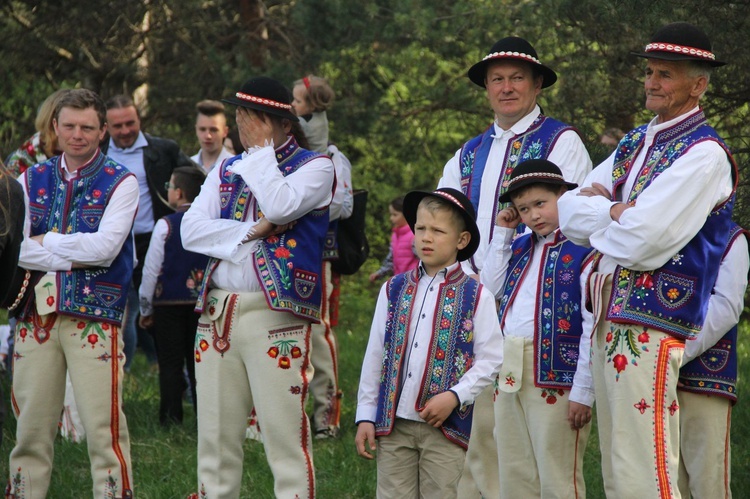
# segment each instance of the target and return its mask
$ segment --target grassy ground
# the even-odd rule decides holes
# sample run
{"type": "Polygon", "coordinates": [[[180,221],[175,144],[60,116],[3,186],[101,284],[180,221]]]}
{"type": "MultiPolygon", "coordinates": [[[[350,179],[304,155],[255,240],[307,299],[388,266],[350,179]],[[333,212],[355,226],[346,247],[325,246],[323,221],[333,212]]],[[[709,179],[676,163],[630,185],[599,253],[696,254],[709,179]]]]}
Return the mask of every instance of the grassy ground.
{"type": "MultiPolygon", "coordinates": [[[[353,444],[355,428],[353,424],[359,369],[366,345],[377,288],[364,283],[367,272],[363,270],[360,277],[344,279],[341,320],[337,329],[341,352],[341,380],[344,396],[341,438],[329,441],[313,441],[319,498],[361,498],[374,497],[375,465],[358,457],[353,444]]],[[[132,444],[132,455],[137,497],[143,499],[182,499],[196,488],[196,419],[188,410],[184,427],[162,430],[157,421],[158,399],[157,376],[149,370],[143,357],[138,355],[132,372],[125,380],[124,400],[132,444]]],[[[743,324],[739,349],[742,377],[740,389],[742,397],[733,412],[732,458],[733,466],[733,490],[737,498],[743,490],[750,490],[750,401],[747,397],[750,374],[750,341],[748,337],[748,324],[743,324]]],[[[91,488],[86,447],[57,439],[54,466],[49,497],[65,499],[89,496],[91,488]]],[[[245,459],[242,498],[272,498],[272,479],[261,444],[248,441],[245,445],[245,459]]],[[[593,430],[587,451],[584,467],[589,498],[604,497],[599,469],[598,438],[593,430]]],[[[0,456],[0,476],[7,477],[8,455],[14,442],[15,420],[10,414],[6,419],[0,456]]],[[[3,381],[6,400],[8,395],[7,381],[3,381]]]]}

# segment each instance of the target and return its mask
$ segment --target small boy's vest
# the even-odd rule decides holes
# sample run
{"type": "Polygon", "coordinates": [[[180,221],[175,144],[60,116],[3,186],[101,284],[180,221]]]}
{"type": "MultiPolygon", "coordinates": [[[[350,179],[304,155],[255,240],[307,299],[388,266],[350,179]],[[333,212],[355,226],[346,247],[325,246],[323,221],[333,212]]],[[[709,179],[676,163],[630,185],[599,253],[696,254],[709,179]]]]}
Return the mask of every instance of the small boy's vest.
{"type": "Polygon", "coordinates": [[[209,257],[201,254],[185,250],[181,242],[180,229],[185,210],[162,217],[169,227],[164,245],[164,259],[160,273],[158,277],[154,293],[153,304],[158,306],[167,305],[195,305],[199,292],[199,288],[209,257]]]}
{"type": "MultiPolygon", "coordinates": [[[[553,241],[543,246],[534,315],[534,374],[535,385],[540,388],[571,389],[577,366],[580,340],[583,326],[580,306],[582,301],[580,281],[582,270],[593,254],[594,250],[572,244],[558,229],[553,241]]],[[[514,240],[498,313],[500,324],[503,329],[508,311],[518,293],[527,272],[538,270],[530,268],[536,235],[526,234],[514,240]]]]}
{"type": "MultiPolygon", "coordinates": [[[[661,268],[648,271],[637,271],[618,266],[613,275],[613,288],[606,318],[615,323],[633,323],[657,329],[678,338],[687,339],[697,335],[703,324],[708,303],[732,224],[731,218],[734,199],[733,193],[728,200],[716,206],[697,235],[661,268]]],[[[701,110],[679,123],[656,134],[654,144],[646,153],[646,161],[639,172],[631,172],[638,176],[627,202],[634,205],[639,195],[655,179],[693,146],[704,141],[715,141],[725,150],[732,166],[732,177],[736,188],[736,165],[727,147],[708,124],[701,110]]],[[[621,141],[615,154],[613,170],[613,199],[617,199],[617,190],[625,181],[645,139],[647,125],[632,131],[621,141]]]]}
{"type": "MultiPolygon", "coordinates": [[[[78,177],[67,181],[62,173],[61,156],[54,157],[27,170],[26,185],[29,195],[30,236],[54,232],[65,234],[97,232],[101,219],[114,191],[126,177],[132,174],[120,164],[99,152],[89,164],[78,170],[78,177]]],[[[133,240],[128,237],[110,266],[56,272],[57,297],[56,304],[58,314],[121,325],[133,269],[133,240]]],[[[32,313],[34,300],[29,300],[26,308],[20,316],[26,318],[32,313]]]]}
{"type": "MultiPolygon", "coordinates": [[[[252,257],[257,276],[269,306],[273,310],[289,312],[296,316],[316,323],[320,322],[322,257],[325,237],[329,224],[329,210],[327,206],[309,212],[298,219],[293,227],[281,234],[267,237],[261,241],[252,257]]],[[[220,218],[241,221],[245,221],[249,216],[258,221],[262,214],[255,198],[241,176],[229,171],[229,166],[242,157],[236,156],[222,163],[220,173],[220,218]]],[[[292,136],[284,147],[275,151],[279,169],[284,176],[290,175],[313,159],[324,156],[301,148],[292,136]]],[[[196,311],[203,313],[211,275],[220,262],[217,258],[210,258],[206,268],[196,304],[196,311]]]]}
{"type": "MultiPolygon", "coordinates": [[[[737,379],[737,324],[713,346],[697,358],[688,363],[680,369],[680,376],[679,381],[683,384],[678,389],[702,394],[723,396],[731,400],[733,405],[737,400],[736,387],[737,379]]],[[[735,224],[731,232],[724,256],[728,252],[737,237],[741,235],[750,238],[748,232],[735,224]]]]}
{"type": "MultiPolygon", "coordinates": [[[[474,361],[473,342],[473,316],[478,303],[481,285],[464,273],[459,266],[447,275],[439,290],[433,327],[434,332],[430,342],[424,375],[415,408],[420,411],[430,398],[455,386],[466,371],[470,369],[474,361]]],[[[395,276],[387,282],[388,314],[385,329],[383,361],[375,425],[377,435],[389,435],[393,428],[401,385],[402,374],[415,295],[417,289],[419,268],[395,276]]],[[[449,440],[467,449],[472,423],[473,405],[456,408],[444,422],[441,429],[449,440]]]]}
{"type": "MultiPolygon", "coordinates": [[[[527,130],[509,141],[501,165],[491,165],[491,168],[502,168],[500,179],[495,191],[494,199],[496,200],[506,192],[511,173],[518,164],[529,159],[543,159],[548,157],[557,140],[562,133],[568,130],[576,130],[571,126],[540,114],[527,130]]],[[[461,190],[470,200],[478,213],[481,190],[482,178],[493,141],[495,128],[492,124],[484,133],[473,138],[464,144],[460,152],[461,190]]],[[[494,207],[491,220],[494,220],[503,206],[499,201],[494,207]]],[[[487,240],[491,240],[494,230],[493,223],[487,240]]]]}

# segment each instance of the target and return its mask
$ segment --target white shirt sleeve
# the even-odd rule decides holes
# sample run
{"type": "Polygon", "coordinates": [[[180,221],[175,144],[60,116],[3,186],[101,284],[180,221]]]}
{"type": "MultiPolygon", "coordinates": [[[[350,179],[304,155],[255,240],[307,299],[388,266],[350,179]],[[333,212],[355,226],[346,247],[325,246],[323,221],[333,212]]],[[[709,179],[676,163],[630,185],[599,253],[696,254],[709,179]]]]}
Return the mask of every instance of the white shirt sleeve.
{"type": "Polygon", "coordinates": [[[733,327],[737,324],[744,306],[744,297],[748,282],[748,272],[750,268],[750,256],[748,252],[747,238],[740,234],[735,240],[721,263],[717,279],[709,301],[707,313],[702,330],[695,340],[686,341],[683,359],[683,365],[699,356],[712,347],[733,327]]]}
{"type": "Polygon", "coordinates": [[[153,301],[156,285],[158,278],[161,273],[164,260],[165,246],[166,240],[169,234],[169,226],[163,218],[157,221],[153,229],[147,253],[144,261],[142,281],[138,292],[140,299],[140,312],[142,316],[151,316],[153,313],[153,301]]]}
{"type": "Polygon", "coordinates": [[[592,344],[592,340],[594,321],[593,315],[586,307],[586,300],[589,277],[592,271],[592,266],[590,261],[583,270],[580,277],[581,299],[582,332],[579,344],[579,353],[576,371],[573,382],[573,385],[568,400],[586,405],[590,407],[593,405],[595,397],[594,388],[594,383],[590,367],[590,359],[592,344]]]}
{"type": "Polygon", "coordinates": [[[559,167],[565,179],[569,182],[574,182],[580,185],[592,169],[592,162],[588,153],[578,133],[572,130],[567,130],[560,135],[554,147],[550,152],[547,159],[559,167]]]}
{"type": "Polygon", "coordinates": [[[137,179],[132,175],[125,178],[115,189],[102,215],[97,232],[63,234],[52,232],[45,233],[43,246],[30,239],[30,223],[28,213],[28,194],[24,188],[26,207],[25,238],[22,245],[20,265],[31,270],[55,271],[70,270],[73,262],[86,265],[108,267],[118,255],[124,242],[128,239],[138,205],[139,195],[137,179]]]}
{"type": "Polygon", "coordinates": [[[383,353],[386,321],[388,312],[388,303],[386,291],[386,282],[381,287],[372,321],[368,343],[362,366],[359,384],[357,409],[356,410],[355,422],[359,423],[363,421],[375,422],[376,417],[381,374],[383,362],[383,353]]]}
{"type": "Polygon", "coordinates": [[[480,281],[493,296],[498,300],[502,297],[502,293],[510,258],[512,254],[512,244],[515,233],[515,229],[508,228],[499,226],[495,226],[494,234],[489,247],[480,277],[480,281]]]}
{"type": "Polygon", "coordinates": [[[497,315],[497,311],[494,298],[488,290],[482,288],[473,321],[474,331],[474,362],[472,366],[451,389],[458,397],[462,405],[472,404],[482,390],[493,382],[502,365],[503,359],[503,346],[504,342],[497,315]]]}
{"type": "Polygon", "coordinates": [[[337,180],[336,187],[329,209],[330,220],[345,219],[350,218],[353,208],[353,195],[351,179],[351,164],[348,159],[341,153],[335,145],[329,145],[328,150],[335,169],[336,179],[337,180]]]}
{"type": "Polygon", "coordinates": [[[445,165],[443,170],[443,174],[440,180],[439,180],[437,188],[449,187],[461,190],[461,177],[459,165],[460,163],[460,157],[461,149],[458,149],[455,154],[445,165]]]}

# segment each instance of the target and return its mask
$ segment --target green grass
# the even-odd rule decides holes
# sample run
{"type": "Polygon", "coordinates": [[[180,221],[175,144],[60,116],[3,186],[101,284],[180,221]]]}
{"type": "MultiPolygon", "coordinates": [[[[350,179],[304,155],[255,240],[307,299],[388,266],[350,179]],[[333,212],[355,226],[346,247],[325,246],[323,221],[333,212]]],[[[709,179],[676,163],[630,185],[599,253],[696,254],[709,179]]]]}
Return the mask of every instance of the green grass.
{"type": "MultiPolygon", "coordinates": [[[[361,498],[374,497],[376,470],[375,463],[361,459],[356,454],[353,441],[355,428],[353,424],[360,367],[367,341],[371,316],[378,288],[365,282],[371,268],[361,270],[360,276],[344,279],[340,323],[337,329],[341,352],[340,369],[344,400],[341,437],[336,440],[314,441],[314,452],[319,498],[361,498]]],[[[124,384],[124,407],[130,431],[136,495],[141,499],[181,499],[196,489],[196,419],[187,403],[184,426],[164,429],[158,425],[158,389],[157,376],[149,370],[144,357],[140,354],[124,384]]],[[[733,475],[732,488],[737,498],[742,490],[750,490],[750,405],[748,381],[750,377],[750,326],[744,321],[740,333],[741,343],[738,350],[741,370],[740,401],[733,409],[732,448],[733,475]]],[[[55,459],[49,498],[89,497],[91,485],[86,447],[58,439],[55,448],[55,459]]],[[[242,498],[273,498],[273,482],[261,444],[246,441],[242,498]]],[[[598,437],[593,430],[585,457],[584,469],[589,498],[604,497],[599,467],[598,437]]],[[[0,474],[3,486],[7,475],[8,455],[14,442],[15,420],[9,412],[3,432],[3,443],[0,449],[0,474]]],[[[9,388],[5,380],[3,388],[7,402],[9,388]]]]}

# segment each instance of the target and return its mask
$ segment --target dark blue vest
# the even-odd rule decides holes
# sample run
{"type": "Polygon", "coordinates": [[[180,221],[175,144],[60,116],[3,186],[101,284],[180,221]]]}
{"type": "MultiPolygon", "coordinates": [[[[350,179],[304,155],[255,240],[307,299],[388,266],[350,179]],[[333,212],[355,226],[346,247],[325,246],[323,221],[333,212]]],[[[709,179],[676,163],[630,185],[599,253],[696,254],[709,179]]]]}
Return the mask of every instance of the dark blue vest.
{"type": "Polygon", "coordinates": [[[181,211],[164,217],[163,220],[168,224],[168,231],[164,246],[164,259],[155,289],[153,303],[158,306],[165,305],[194,305],[199,294],[199,288],[209,257],[204,255],[185,250],[182,244],[180,234],[181,223],[185,212],[181,211]]]}
{"type": "MultiPolygon", "coordinates": [[[[633,323],[655,328],[678,338],[687,339],[697,335],[703,324],[708,303],[732,224],[731,218],[734,199],[733,194],[728,200],[714,208],[701,230],[682,250],[659,269],[647,271],[637,271],[618,266],[613,274],[613,288],[606,318],[615,323],[633,323]]],[[[627,202],[635,205],[638,195],[656,178],[694,145],[703,141],[714,141],[723,147],[731,163],[735,189],[737,176],[736,165],[727,147],[706,120],[701,110],[680,123],[657,134],[653,145],[646,153],[646,159],[640,171],[634,174],[638,176],[627,202]]],[[[613,199],[618,199],[616,193],[627,177],[645,139],[646,125],[629,132],[620,143],[616,152],[613,169],[613,199]]]]}
{"type": "MultiPolygon", "coordinates": [[[[715,344],[701,355],[681,368],[680,373],[680,381],[683,385],[679,389],[691,392],[722,396],[730,399],[734,404],[737,400],[736,390],[737,386],[737,324],[715,344]]],[[[749,233],[736,224],[731,231],[725,255],[738,236],[742,235],[750,238],[749,233]]]]}
{"type": "MultiPolygon", "coordinates": [[[[481,285],[464,273],[460,266],[447,275],[439,290],[431,340],[422,384],[416,405],[417,410],[421,410],[430,398],[455,386],[466,371],[470,369],[474,361],[473,344],[473,316],[478,303],[481,285]]],[[[417,290],[419,269],[416,269],[393,277],[387,282],[388,311],[384,342],[383,363],[375,426],[377,435],[388,435],[393,428],[400,390],[405,350],[408,344],[408,336],[414,296],[417,290]]],[[[464,448],[468,446],[473,415],[473,404],[465,407],[456,408],[444,422],[441,429],[448,439],[464,448]]]]}
{"type": "MultiPolygon", "coordinates": [[[[309,212],[298,219],[294,227],[279,235],[272,235],[262,240],[253,256],[255,270],[269,306],[273,310],[290,312],[296,316],[316,323],[320,322],[322,263],[322,257],[326,233],[329,225],[329,210],[327,206],[309,212]]],[[[236,156],[222,163],[220,174],[220,198],[221,218],[242,221],[251,216],[253,221],[260,219],[262,214],[255,198],[241,176],[230,172],[228,167],[242,157],[236,156]]],[[[275,150],[279,169],[284,176],[292,174],[313,159],[326,156],[300,148],[293,136],[284,148],[275,150]]],[[[203,312],[211,275],[220,261],[210,257],[195,307],[198,312],[203,312]]]]}
{"type": "MultiPolygon", "coordinates": [[[[123,166],[99,152],[92,162],[79,170],[76,179],[66,180],[63,174],[59,156],[50,159],[27,170],[27,187],[29,194],[29,210],[31,229],[30,236],[54,232],[65,234],[97,232],[101,219],[115,189],[131,173],[123,166]]],[[[58,314],[121,325],[133,269],[133,241],[128,237],[110,267],[93,267],[56,273],[57,295],[57,310],[58,314]]],[[[21,317],[29,317],[34,300],[30,300],[21,317]]]]}
{"type": "MultiPolygon", "coordinates": [[[[542,388],[571,389],[577,367],[580,339],[582,334],[581,295],[580,279],[583,268],[594,253],[593,249],[577,246],[568,240],[558,231],[553,242],[544,245],[534,314],[535,386],[542,388]]],[[[498,313],[501,326],[503,328],[507,312],[514,300],[528,270],[534,248],[534,236],[526,234],[514,240],[498,313]]]]}

